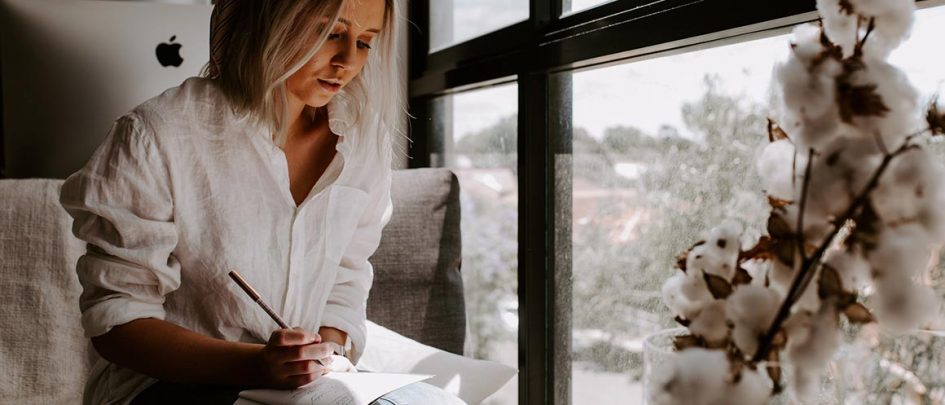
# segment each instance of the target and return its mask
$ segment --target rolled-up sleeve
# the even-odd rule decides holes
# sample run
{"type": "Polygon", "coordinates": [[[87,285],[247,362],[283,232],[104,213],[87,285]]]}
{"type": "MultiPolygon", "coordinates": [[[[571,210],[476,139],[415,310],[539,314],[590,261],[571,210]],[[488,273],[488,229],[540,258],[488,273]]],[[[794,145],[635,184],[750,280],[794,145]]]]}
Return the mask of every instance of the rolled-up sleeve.
{"type": "Polygon", "coordinates": [[[322,326],[334,327],[346,332],[352,343],[351,360],[356,363],[366,345],[366,309],[368,294],[373,281],[373,266],[368,260],[374,253],[379,245],[383,229],[390,220],[392,212],[391,189],[392,172],[388,165],[376,185],[369,192],[369,201],[359,221],[358,226],[342,258],[335,283],[330,292],[322,319],[322,326]]]}
{"type": "Polygon", "coordinates": [[[76,267],[79,280],[83,290],[79,301],[86,337],[98,336],[108,332],[112,327],[142,318],[165,319],[164,296],[180,287],[180,265],[172,253],[177,244],[178,234],[174,221],[174,208],[169,174],[164,156],[158,147],[152,131],[136,114],[132,113],[117,119],[105,140],[82,169],[71,175],[62,185],[60,203],[74,219],[72,230],[76,237],[87,242],[87,252],[79,258],[76,267]]]}

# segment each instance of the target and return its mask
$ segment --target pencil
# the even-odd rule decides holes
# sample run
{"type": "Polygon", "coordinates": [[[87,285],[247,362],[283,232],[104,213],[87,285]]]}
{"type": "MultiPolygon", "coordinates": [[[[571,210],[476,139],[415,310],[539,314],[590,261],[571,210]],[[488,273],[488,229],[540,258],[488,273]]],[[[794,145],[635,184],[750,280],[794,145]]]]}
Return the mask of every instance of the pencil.
{"type": "Polygon", "coordinates": [[[235,271],[230,271],[228,274],[241,288],[245,292],[283,329],[291,329],[278,314],[277,314],[262,300],[260,295],[235,271]]]}
{"type": "MultiPolygon", "coordinates": [[[[291,329],[279,315],[277,314],[262,300],[260,295],[235,271],[230,271],[228,274],[241,288],[245,292],[283,329],[291,329]]],[[[324,362],[319,359],[314,360],[322,366],[326,366],[324,362]]]]}

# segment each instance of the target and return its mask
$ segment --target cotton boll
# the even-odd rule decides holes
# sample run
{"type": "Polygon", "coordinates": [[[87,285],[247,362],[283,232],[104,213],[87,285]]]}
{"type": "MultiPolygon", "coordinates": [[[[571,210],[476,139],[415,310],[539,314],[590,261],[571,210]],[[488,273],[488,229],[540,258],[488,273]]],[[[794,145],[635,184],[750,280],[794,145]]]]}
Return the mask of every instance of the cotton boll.
{"type": "Polygon", "coordinates": [[[898,280],[894,282],[877,283],[876,300],[876,316],[880,325],[892,332],[905,333],[922,326],[935,314],[939,303],[934,293],[930,288],[916,284],[910,280],[898,280]]]}
{"type": "Polygon", "coordinates": [[[737,404],[740,405],[759,405],[766,404],[770,397],[771,391],[771,387],[767,378],[757,371],[746,368],[741,371],[741,378],[738,383],[729,387],[724,399],[725,401],[718,404],[719,405],[737,404]]]}
{"type": "Polygon", "coordinates": [[[797,45],[788,60],[776,66],[774,75],[779,85],[780,94],[783,100],[782,127],[790,134],[798,150],[806,150],[811,147],[818,149],[831,140],[839,128],[839,111],[835,102],[836,96],[835,80],[841,71],[840,63],[832,59],[826,59],[816,66],[812,66],[799,55],[806,46],[797,45]]]}
{"type": "Polygon", "coordinates": [[[926,232],[918,224],[909,224],[892,228],[886,228],[881,231],[875,249],[867,253],[867,258],[873,270],[872,274],[876,283],[896,282],[896,279],[911,280],[917,275],[922,274],[927,270],[929,266],[932,248],[928,241],[926,232]]]}
{"type": "Polygon", "coordinates": [[[717,266],[713,268],[706,268],[707,272],[721,276],[727,280],[731,280],[734,275],[741,246],[740,239],[742,231],[742,226],[735,222],[728,221],[712,229],[706,239],[705,250],[712,253],[718,260],[717,266]]]}
{"type": "Polygon", "coordinates": [[[805,64],[809,64],[821,54],[824,48],[820,40],[821,32],[820,27],[814,24],[803,24],[795,27],[792,31],[792,43],[793,53],[797,59],[805,64]]]}
{"type": "Polygon", "coordinates": [[[819,296],[816,282],[819,278],[819,273],[815,275],[812,281],[805,290],[794,306],[795,310],[810,311],[816,311],[821,305],[821,301],[819,296]]]}
{"type": "MultiPolygon", "coordinates": [[[[800,399],[810,398],[812,382],[816,382],[818,374],[832,358],[840,343],[839,315],[835,306],[832,302],[824,301],[816,313],[804,312],[797,313],[786,322],[784,327],[788,334],[788,343],[786,351],[793,376],[791,389],[795,396],[800,399]]],[[[804,399],[801,403],[808,403],[804,399]]]]}
{"type": "Polygon", "coordinates": [[[945,178],[945,173],[937,159],[924,149],[913,149],[899,156],[891,162],[887,171],[881,178],[878,186],[871,196],[871,202],[878,215],[884,223],[893,225],[904,223],[915,222],[922,226],[928,235],[930,242],[940,243],[945,235],[942,212],[942,208],[945,203],[945,187],[942,182],[945,178]]]}
{"type": "Polygon", "coordinates": [[[694,277],[680,271],[670,278],[665,281],[661,289],[663,301],[674,313],[686,319],[694,319],[713,298],[707,288],[704,281],[700,278],[694,277]]]}
{"type": "Polygon", "coordinates": [[[923,127],[923,117],[921,113],[919,93],[901,70],[885,61],[876,59],[865,59],[866,68],[855,72],[850,77],[850,84],[854,86],[863,86],[876,85],[875,93],[880,97],[888,110],[881,115],[859,116],[853,116],[853,126],[859,130],[861,136],[867,139],[875,139],[876,135],[880,136],[887,149],[892,150],[899,147],[907,135],[923,127]]]}
{"type": "Polygon", "coordinates": [[[768,194],[779,199],[791,201],[795,200],[795,186],[794,173],[792,173],[792,167],[796,167],[794,147],[789,140],[780,140],[775,142],[767,144],[762,151],[756,163],[757,170],[764,182],[768,194]]]}
{"type": "Polygon", "coordinates": [[[777,290],[782,296],[785,295],[794,278],[795,274],[794,268],[786,265],[778,261],[773,261],[770,268],[770,272],[768,274],[768,279],[771,288],[777,290]]]}
{"type": "Polygon", "coordinates": [[[736,289],[727,300],[726,315],[734,326],[732,334],[733,341],[740,350],[747,355],[752,355],[757,351],[758,339],[769,328],[780,305],[780,295],[772,289],[750,285],[743,285],[736,289]]]}
{"type": "Polygon", "coordinates": [[[843,136],[835,139],[815,158],[808,189],[808,193],[806,209],[812,212],[819,212],[824,218],[834,218],[838,217],[847,211],[855,198],[864,190],[873,172],[879,165],[882,159],[880,152],[873,140],[843,136]]]}
{"type": "Polygon", "coordinates": [[[841,250],[832,250],[827,252],[825,256],[824,263],[836,270],[841,279],[844,290],[855,292],[864,286],[868,282],[870,275],[870,266],[860,251],[856,249],[851,251],[841,250]]]}
{"type": "Polygon", "coordinates": [[[764,260],[750,260],[741,264],[741,266],[752,278],[751,285],[764,287],[766,277],[771,270],[774,261],[764,260]]]}
{"type": "Polygon", "coordinates": [[[714,405],[724,400],[723,396],[726,391],[726,377],[728,373],[729,365],[724,353],[720,351],[712,351],[700,348],[690,348],[677,353],[674,357],[667,362],[657,367],[653,374],[653,379],[648,388],[651,394],[649,403],[660,405],[714,405]]]}
{"type": "Polygon", "coordinates": [[[821,369],[803,369],[795,367],[791,367],[792,372],[790,382],[790,394],[796,403],[803,404],[816,403],[817,388],[823,372],[821,369]]]}
{"type": "Polygon", "coordinates": [[[901,42],[907,38],[914,22],[914,14],[915,6],[913,0],[850,0],[857,13],[867,18],[875,18],[875,31],[867,41],[863,51],[867,56],[885,59],[901,42]]]}
{"type": "Polygon", "coordinates": [[[847,14],[841,10],[840,0],[817,0],[817,9],[822,19],[824,31],[830,40],[835,44],[842,47],[845,57],[852,55],[857,39],[857,16],[847,14]]]}
{"type": "Polygon", "coordinates": [[[829,362],[840,343],[839,315],[833,303],[825,301],[818,311],[803,319],[807,322],[802,322],[798,325],[792,325],[792,328],[800,328],[804,331],[789,330],[787,352],[790,363],[794,367],[810,369],[821,369],[829,362]]]}
{"type": "Polygon", "coordinates": [[[726,302],[723,300],[715,300],[707,305],[692,322],[689,326],[689,330],[694,334],[703,338],[710,343],[719,343],[725,340],[728,335],[728,327],[726,323],[726,302]]]}
{"type": "Polygon", "coordinates": [[[738,235],[728,235],[721,231],[723,233],[714,233],[712,231],[705,243],[692,248],[688,254],[686,267],[688,273],[701,276],[703,272],[718,275],[728,280],[730,280],[734,274],[739,248],[738,235]]]}

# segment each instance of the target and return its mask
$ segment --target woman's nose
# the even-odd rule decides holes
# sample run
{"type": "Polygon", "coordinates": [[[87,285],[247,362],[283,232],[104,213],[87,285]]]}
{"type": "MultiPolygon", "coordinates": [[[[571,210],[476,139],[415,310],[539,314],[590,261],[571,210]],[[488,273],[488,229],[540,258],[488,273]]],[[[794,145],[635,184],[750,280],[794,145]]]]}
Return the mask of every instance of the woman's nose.
{"type": "Polygon", "coordinates": [[[356,51],[357,41],[348,41],[341,47],[332,60],[332,63],[335,67],[347,70],[352,67],[353,57],[356,51]]]}

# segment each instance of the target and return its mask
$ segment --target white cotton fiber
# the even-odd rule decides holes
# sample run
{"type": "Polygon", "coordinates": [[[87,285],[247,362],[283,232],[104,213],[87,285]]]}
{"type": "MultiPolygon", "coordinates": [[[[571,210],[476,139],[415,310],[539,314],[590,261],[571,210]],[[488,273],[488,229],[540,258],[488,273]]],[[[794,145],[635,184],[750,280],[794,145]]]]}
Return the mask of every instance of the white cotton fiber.
{"type": "Polygon", "coordinates": [[[811,313],[807,311],[796,313],[785,323],[785,329],[788,334],[788,345],[786,351],[794,379],[791,386],[794,395],[806,403],[811,394],[811,381],[817,382],[815,378],[831,359],[839,346],[840,342],[839,316],[834,303],[825,300],[817,312],[811,313]]]}
{"type": "Polygon", "coordinates": [[[794,192],[795,186],[794,174],[792,168],[795,164],[795,151],[794,147],[789,140],[781,140],[767,144],[762,151],[756,162],[757,170],[763,181],[768,195],[783,200],[793,201],[795,198],[794,192]]]}
{"type": "Polygon", "coordinates": [[[723,341],[728,335],[728,326],[726,322],[726,302],[723,300],[714,300],[706,306],[692,322],[689,326],[689,330],[695,335],[702,337],[708,342],[713,343],[718,343],[723,341]]]}
{"type": "Polygon", "coordinates": [[[857,16],[847,14],[841,10],[840,0],[817,0],[817,9],[822,19],[825,32],[832,42],[842,47],[844,52],[845,57],[850,56],[853,52],[855,44],[857,40],[857,16]]]}
{"type": "Polygon", "coordinates": [[[726,314],[730,322],[734,325],[732,333],[733,341],[742,352],[749,356],[753,355],[757,349],[758,339],[771,325],[780,305],[781,295],[776,291],[765,287],[750,285],[744,285],[737,288],[727,300],[726,314]]]}
{"type": "Polygon", "coordinates": [[[656,368],[648,388],[650,392],[648,403],[655,405],[761,405],[767,402],[770,390],[766,378],[759,373],[749,369],[743,369],[738,382],[733,381],[728,360],[723,352],[698,348],[691,348],[677,353],[672,359],[656,368]]]}
{"type": "Polygon", "coordinates": [[[679,270],[675,275],[664,282],[661,290],[663,301],[673,312],[673,313],[686,319],[692,320],[702,311],[703,307],[713,300],[713,299],[706,286],[704,280],[700,277],[693,277],[679,270]]]}

